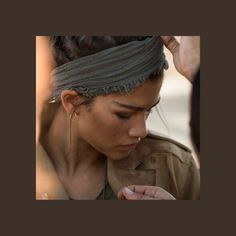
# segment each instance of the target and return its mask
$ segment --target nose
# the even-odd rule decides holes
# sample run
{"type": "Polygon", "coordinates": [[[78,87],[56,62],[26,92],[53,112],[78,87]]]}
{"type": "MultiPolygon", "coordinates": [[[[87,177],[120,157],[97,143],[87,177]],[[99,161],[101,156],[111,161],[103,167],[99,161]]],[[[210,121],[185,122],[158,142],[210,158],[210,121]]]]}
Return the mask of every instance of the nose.
{"type": "Polygon", "coordinates": [[[141,116],[131,125],[133,126],[129,128],[128,133],[130,137],[139,138],[145,138],[147,135],[147,130],[146,126],[145,117],[141,116]]]}

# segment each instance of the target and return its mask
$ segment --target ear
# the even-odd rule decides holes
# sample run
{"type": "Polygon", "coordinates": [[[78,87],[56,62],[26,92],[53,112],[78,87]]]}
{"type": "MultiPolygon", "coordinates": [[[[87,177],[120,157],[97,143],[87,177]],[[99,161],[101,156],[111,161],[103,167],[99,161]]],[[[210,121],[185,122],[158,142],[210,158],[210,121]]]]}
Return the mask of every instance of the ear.
{"type": "Polygon", "coordinates": [[[82,97],[78,95],[76,91],[70,90],[63,90],[61,93],[61,101],[63,106],[67,113],[71,114],[76,111],[76,110],[78,106],[82,100],[82,97]]]}

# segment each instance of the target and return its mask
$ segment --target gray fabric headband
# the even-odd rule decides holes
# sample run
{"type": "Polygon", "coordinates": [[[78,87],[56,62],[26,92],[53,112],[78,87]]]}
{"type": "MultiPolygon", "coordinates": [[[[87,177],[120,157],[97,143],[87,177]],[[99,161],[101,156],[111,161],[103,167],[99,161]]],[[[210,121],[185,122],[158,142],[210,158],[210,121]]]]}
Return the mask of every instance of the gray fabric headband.
{"type": "Polygon", "coordinates": [[[89,98],[115,92],[128,92],[140,85],[153,73],[159,73],[163,68],[168,69],[168,65],[163,52],[163,44],[160,37],[154,36],[141,41],[134,41],[118,46],[106,49],[97,53],[80,58],[67,63],[58,67],[53,70],[53,75],[55,80],[53,96],[55,100],[60,100],[60,93],[66,89],[74,90],[84,96],[89,98]]]}

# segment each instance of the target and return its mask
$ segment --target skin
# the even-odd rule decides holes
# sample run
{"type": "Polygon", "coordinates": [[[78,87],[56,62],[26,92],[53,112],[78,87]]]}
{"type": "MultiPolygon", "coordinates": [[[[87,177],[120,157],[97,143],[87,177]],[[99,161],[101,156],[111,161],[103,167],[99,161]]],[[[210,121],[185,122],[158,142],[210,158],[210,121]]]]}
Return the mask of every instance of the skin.
{"type": "Polygon", "coordinates": [[[47,200],[45,199],[50,199],[49,196],[54,199],[68,199],[64,190],[56,174],[53,166],[47,154],[44,150],[42,146],[39,141],[42,125],[42,114],[44,107],[51,95],[52,91],[52,80],[50,74],[54,66],[54,62],[50,45],[48,37],[44,36],[36,36],[36,199],[47,200]]]}
{"type": "Polygon", "coordinates": [[[41,120],[41,116],[44,105],[50,97],[51,96],[52,86],[52,81],[50,75],[54,65],[52,53],[48,38],[45,36],[36,36],[36,146],[38,145],[38,141],[40,134],[41,120]]]}
{"type": "MultiPolygon", "coordinates": [[[[182,36],[179,43],[174,36],[161,36],[162,41],[168,50],[172,53],[173,57],[174,64],[177,71],[192,83],[194,79],[196,72],[200,66],[200,36],[182,36]]],[[[118,194],[119,199],[134,200],[174,200],[175,198],[167,192],[161,188],[153,186],[129,186],[121,190],[118,194]]]]}
{"type": "Polygon", "coordinates": [[[175,200],[175,198],[173,196],[163,189],[159,187],[153,186],[147,186],[131,185],[120,190],[118,194],[118,199],[123,200],[175,200]]]}
{"type": "MultiPolygon", "coordinates": [[[[136,89],[137,92],[125,97],[117,94],[106,96],[107,100],[102,97],[97,97],[91,109],[87,107],[82,106],[78,108],[75,104],[79,104],[77,95],[71,91],[63,91],[62,98],[63,109],[58,112],[59,116],[54,121],[48,137],[55,135],[55,130],[60,130],[57,136],[58,143],[48,142],[47,148],[61,181],[64,185],[73,190],[78,184],[85,193],[82,197],[87,199],[92,198],[104,187],[101,183],[104,179],[103,174],[97,174],[100,183],[85,181],[94,177],[94,173],[104,173],[104,155],[115,160],[126,158],[132,150],[132,148],[121,146],[137,141],[139,136],[142,138],[146,136],[145,120],[148,114],[147,111],[158,98],[158,93],[153,97],[148,88],[153,88],[154,86],[146,86],[143,91],[136,89]],[[77,122],[73,121],[72,128],[72,144],[68,143],[68,132],[65,134],[60,133],[61,130],[68,130],[68,125],[69,117],[75,111],[79,118],[77,122]],[[136,113],[131,114],[126,113],[128,109],[124,109],[120,104],[143,107],[143,110],[136,113]],[[124,113],[130,117],[121,121],[115,119],[117,111],[124,117],[124,113]],[[79,172],[87,173],[83,177],[81,182],[75,180],[82,177],[75,174],[79,172]],[[64,157],[68,150],[70,150],[69,156],[64,157]],[[93,193],[89,192],[89,189],[95,189],[93,193]],[[99,185],[98,189],[92,187],[99,185]],[[99,128],[99,132],[93,132],[99,128]],[[75,183],[68,187],[69,183],[75,183]],[[88,132],[93,135],[88,136],[88,132]],[[75,132],[77,129],[80,133],[75,132]]],[[[192,82],[195,73],[200,64],[200,38],[196,36],[182,36],[180,45],[173,36],[161,36],[164,44],[172,53],[176,69],[191,82],[192,82]]],[[[158,187],[152,186],[130,186],[121,190],[118,194],[118,199],[137,200],[174,200],[174,197],[164,190],[158,187]]],[[[43,197],[40,199],[50,199],[50,192],[45,193],[39,190],[38,193],[43,197]]],[[[81,195],[81,193],[75,193],[76,197],[81,195]]],[[[56,187],[60,190],[60,187],[58,183],[56,187]]],[[[63,199],[58,196],[54,199],[63,199]]],[[[55,177],[50,176],[51,180],[55,177]]]]}
{"type": "Polygon", "coordinates": [[[76,106],[84,99],[79,96],[74,91],[66,90],[61,94],[62,105],[58,111],[46,136],[43,145],[51,160],[62,183],[69,195],[75,199],[94,199],[103,188],[105,180],[105,173],[106,157],[116,161],[127,157],[134,149],[136,144],[140,141],[139,138],[144,138],[147,134],[146,126],[145,122],[152,107],[156,105],[159,100],[159,94],[161,87],[162,79],[155,79],[153,80],[148,80],[141,86],[137,88],[128,94],[112,94],[104,96],[99,96],[94,99],[93,103],[88,106],[76,106]],[[68,125],[71,118],[71,133],[70,134],[68,125]],[[71,135],[71,143],[68,141],[71,135]],[[79,191],[76,186],[80,186],[79,191]],[[71,114],[77,114],[71,117],[71,114]]]}
{"type": "Polygon", "coordinates": [[[159,94],[161,86],[161,81],[155,80],[153,81],[148,81],[129,95],[117,94],[113,94],[106,96],[101,96],[97,97],[93,104],[92,109],[87,113],[85,107],[82,108],[79,115],[77,130],[79,130],[79,134],[78,139],[82,138],[99,152],[114,160],[119,160],[125,158],[134,149],[126,146],[132,144],[136,144],[139,142],[139,138],[143,138],[147,136],[147,131],[145,122],[152,107],[156,105],[159,99],[159,94]],[[99,132],[94,132],[96,130],[99,132]]]}
{"type": "Polygon", "coordinates": [[[178,42],[174,36],[161,36],[161,38],[164,44],[171,53],[172,53],[175,67],[177,71],[192,83],[197,70],[199,68],[200,64],[200,37],[198,36],[182,36],[180,39],[180,43],[178,42]]]}
{"type": "MultiPolygon", "coordinates": [[[[197,72],[200,68],[200,36],[182,36],[180,39],[180,43],[178,42],[174,36],[161,36],[161,38],[164,44],[168,50],[172,53],[173,57],[173,59],[176,70],[192,83],[196,77],[197,76],[197,72]]],[[[199,154],[198,150],[194,150],[198,153],[199,154]]],[[[198,156],[200,162],[200,157],[198,154],[198,156]]],[[[193,88],[193,90],[195,89],[197,88],[193,88]]]]}

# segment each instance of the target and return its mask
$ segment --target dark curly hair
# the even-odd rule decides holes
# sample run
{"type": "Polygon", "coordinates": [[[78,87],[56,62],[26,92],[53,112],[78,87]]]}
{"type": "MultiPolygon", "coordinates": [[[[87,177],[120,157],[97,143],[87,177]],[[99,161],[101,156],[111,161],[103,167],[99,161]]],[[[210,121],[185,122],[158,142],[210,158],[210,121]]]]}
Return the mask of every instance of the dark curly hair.
{"type": "Polygon", "coordinates": [[[143,40],[151,36],[50,36],[50,40],[52,44],[53,48],[54,57],[56,65],[56,67],[81,57],[96,53],[105,49],[124,44],[129,42],[138,40],[139,41],[143,40]]]}

